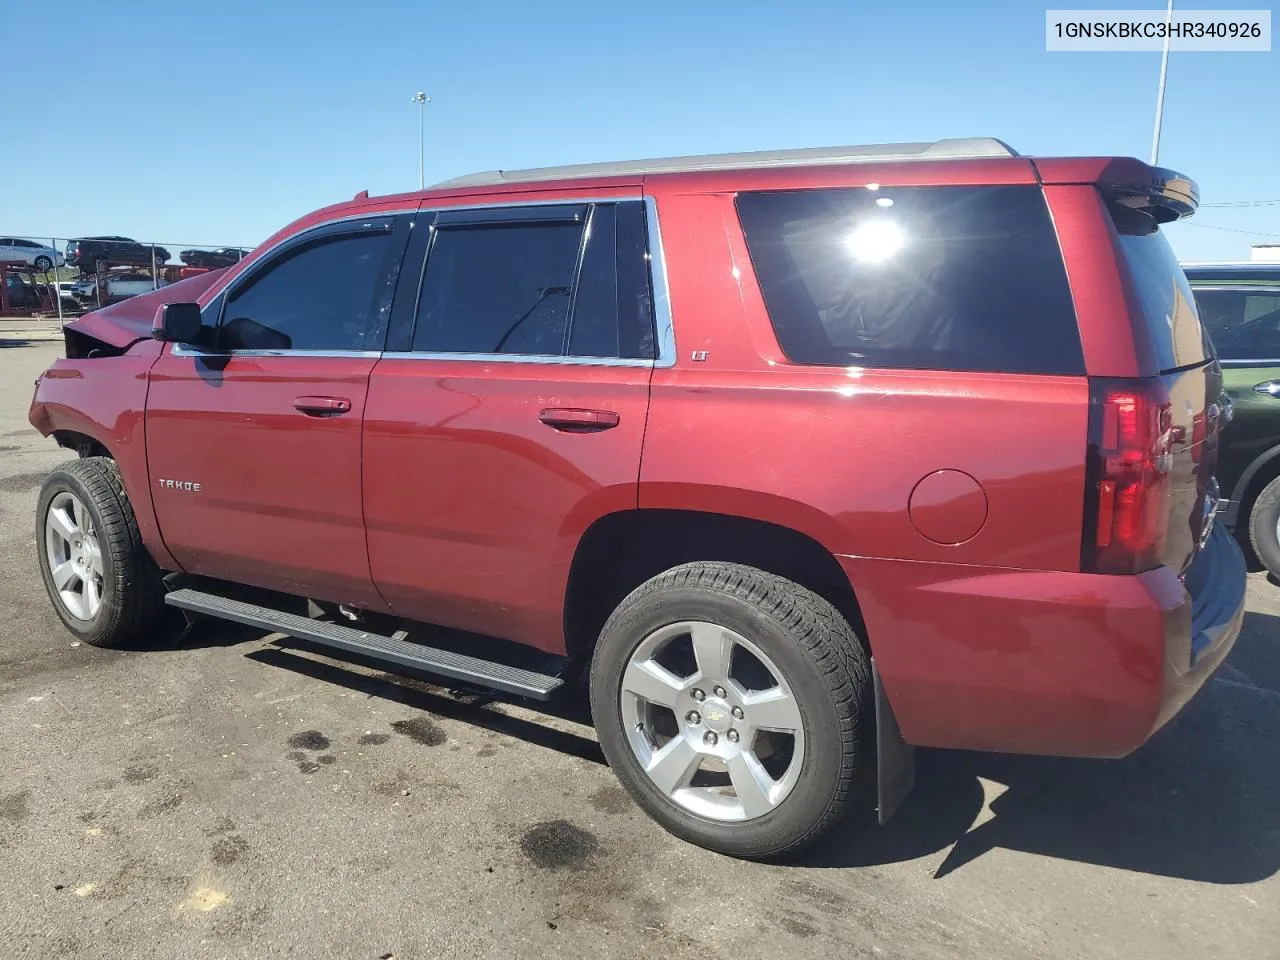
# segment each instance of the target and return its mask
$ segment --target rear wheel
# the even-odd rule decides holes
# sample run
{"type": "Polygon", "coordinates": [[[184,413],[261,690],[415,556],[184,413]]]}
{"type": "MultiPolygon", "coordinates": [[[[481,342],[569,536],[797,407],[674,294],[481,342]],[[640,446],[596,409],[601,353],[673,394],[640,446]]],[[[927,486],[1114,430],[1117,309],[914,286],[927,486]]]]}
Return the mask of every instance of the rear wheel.
{"type": "Polygon", "coordinates": [[[163,610],[163,590],[158,571],[144,547],[116,464],[106,457],[94,457],[71,462],[53,471],[45,481],[38,502],[36,538],[37,553],[41,574],[57,614],[70,631],[85,642],[102,647],[118,647],[135,641],[154,624],[163,610]]]}
{"type": "Polygon", "coordinates": [[[674,568],[643,584],[622,602],[603,629],[590,673],[592,709],[602,749],[621,782],[648,813],[674,834],[704,847],[737,856],[763,858],[791,853],[813,842],[840,819],[849,806],[869,740],[869,665],[864,649],[847,622],[827,601],[791,581],[746,566],[724,563],[693,563],[674,568]]]}
{"type": "Polygon", "coordinates": [[[1272,576],[1280,579],[1280,476],[1268,483],[1259,493],[1250,512],[1248,525],[1250,542],[1258,558],[1272,576]]]}

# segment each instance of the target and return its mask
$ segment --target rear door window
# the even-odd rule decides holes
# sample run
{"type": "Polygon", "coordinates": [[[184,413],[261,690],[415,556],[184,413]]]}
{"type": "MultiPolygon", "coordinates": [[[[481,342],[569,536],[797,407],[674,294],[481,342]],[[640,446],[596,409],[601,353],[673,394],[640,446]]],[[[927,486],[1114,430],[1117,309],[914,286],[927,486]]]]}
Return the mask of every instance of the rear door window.
{"type": "Polygon", "coordinates": [[[794,362],[810,364],[1081,375],[1084,365],[1074,310],[1061,253],[1042,193],[1032,186],[880,188],[744,193],[737,198],[737,207],[763,297],[783,351],[794,362]]]}
{"type": "Polygon", "coordinates": [[[1193,289],[1200,318],[1220,359],[1232,361],[1280,361],[1280,290],[1256,292],[1225,289],[1193,289]]]}
{"type": "Polygon", "coordinates": [[[562,355],[567,330],[570,301],[584,225],[580,220],[559,222],[451,224],[438,228],[428,255],[413,342],[414,351],[444,353],[562,355]]]}
{"type": "Polygon", "coordinates": [[[422,279],[411,349],[422,353],[642,359],[654,357],[654,339],[642,203],[622,201],[541,214],[537,208],[486,209],[469,220],[466,213],[445,216],[436,224],[422,279]]]}

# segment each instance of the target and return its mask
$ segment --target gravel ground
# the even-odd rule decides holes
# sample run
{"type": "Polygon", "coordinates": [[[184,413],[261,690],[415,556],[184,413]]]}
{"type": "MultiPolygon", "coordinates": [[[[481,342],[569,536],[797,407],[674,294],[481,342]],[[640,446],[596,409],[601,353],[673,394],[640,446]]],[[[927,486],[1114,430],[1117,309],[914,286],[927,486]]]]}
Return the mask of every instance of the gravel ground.
{"type": "Polygon", "coordinates": [[[1280,957],[1280,754],[1274,743],[1280,719],[1280,588],[1253,576],[1245,629],[1228,664],[1178,720],[1126,761],[1094,762],[923,752],[915,794],[887,829],[852,823],[800,863],[783,866],[737,862],[682,844],[649,822],[615,783],[573,696],[540,713],[514,703],[489,703],[333,661],[240,628],[212,623],[181,640],[164,635],[153,650],[110,652],[76,645],[54,617],[34,565],[33,512],[41,477],[64,456],[25,422],[32,380],[60,350],[55,324],[0,323],[0,611],[0,758],[0,942],[9,958],[407,958],[548,956],[697,958],[840,957],[1125,958],[1280,957]]]}

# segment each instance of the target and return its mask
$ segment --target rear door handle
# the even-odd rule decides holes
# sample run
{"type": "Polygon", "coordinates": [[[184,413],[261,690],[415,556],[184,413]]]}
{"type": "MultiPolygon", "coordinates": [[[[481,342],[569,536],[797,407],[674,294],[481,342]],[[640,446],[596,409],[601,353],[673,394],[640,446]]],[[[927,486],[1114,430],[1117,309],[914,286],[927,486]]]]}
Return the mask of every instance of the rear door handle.
{"type": "Polygon", "coordinates": [[[336,397],[316,396],[303,396],[295,398],[292,405],[295,409],[310,416],[335,416],[351,411],[351,400],[336,397]]]}
{"type": "Polygon", "coordinates": [[[575,408],[547,408],[540,411],[538,418],[541,422],[556,429],[572,432],[591,432],[609,429],[617,426],[620,421],[619,414],[613,411],[575,408]]]}

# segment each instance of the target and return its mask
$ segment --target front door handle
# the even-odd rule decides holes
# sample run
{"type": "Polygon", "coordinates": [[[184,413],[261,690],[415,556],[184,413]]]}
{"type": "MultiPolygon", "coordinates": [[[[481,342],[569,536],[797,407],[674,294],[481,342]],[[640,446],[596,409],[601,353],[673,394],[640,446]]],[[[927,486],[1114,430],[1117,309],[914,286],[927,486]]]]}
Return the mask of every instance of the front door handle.
{"type": "Polygon", "coordinates": [[[591,432],[609,429],[617,426],[620,421],[619,414],[613,411],[592,409],[568,408],[547,408],[540,411],[538,418],[541,422],[558,430],[570,432],[591,432]]]}
{"type": "Polygon", "coordinates": [[[1280,399],[1280,380],[1271,380],[1256,384],[1252,389],[1256,392],[1274,398],[1280,399]]]}
{"type": "Polygon", "coordinates": [[[292,405],[295,409],[309,416],[335,416],[349,412],[351,408],[350,400],[336,397],[318,396],[304,396],[295,398],[292,405]]]}

